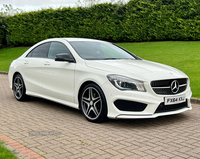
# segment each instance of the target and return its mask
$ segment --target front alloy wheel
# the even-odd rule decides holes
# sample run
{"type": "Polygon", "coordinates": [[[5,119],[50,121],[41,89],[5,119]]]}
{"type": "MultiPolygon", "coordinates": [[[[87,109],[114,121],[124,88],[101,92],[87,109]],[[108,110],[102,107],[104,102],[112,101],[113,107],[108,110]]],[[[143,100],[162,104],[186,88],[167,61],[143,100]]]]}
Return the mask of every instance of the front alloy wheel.
{"type": "Polygon", "coordinates": [[[101,122],[105,120],[107,116],[107,109],[106,100],[104,95],[101,89],[95,84],[88,84],[87,87],[86,85],[82,91],[80,101],[82,111],[86,119],[93,122],[101,122]]]}
{"type": "Polygon", "coordinates": [[[22,77],[20,74],[18,74],[14,77],[13,84],[13,91],[14,95],[17,100],[22,101],[26,99],[27,97],[25,93],[26,91],[25,85],[22,77]]]}

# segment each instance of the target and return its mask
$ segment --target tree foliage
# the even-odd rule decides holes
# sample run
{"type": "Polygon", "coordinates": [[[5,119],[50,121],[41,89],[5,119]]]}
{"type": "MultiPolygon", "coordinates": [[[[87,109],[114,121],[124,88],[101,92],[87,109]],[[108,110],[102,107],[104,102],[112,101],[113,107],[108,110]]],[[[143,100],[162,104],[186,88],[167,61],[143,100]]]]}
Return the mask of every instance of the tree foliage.
{"type": "Polygon", "coordinates": [[[12,8],[14,7],[10,4],[6,5],[8,4],[3,4],[3,8],[0,9],[0,15],[4,17],[12,16],[19,13],[23,12],[21,9],[17,8],[12,8]]]}
{"type": "Polygon", "coordinates": [[[13,45],[32,45],[44,39],[56,37],[80,37],[100,39],[110,41],[122,41],[126,42],[131,41],[131,42],[135,41],[139,42],[144,41],[173,40],[200,40],[200,0],[130,0],[127,4],[121,3],[111,3],[95,4],[85,7],[70,8],[48,9],[26,13],[17,14],[6,19],[6,28],[10,40],[13,45]]]}
{"type": "Polygon", "coordinates": [[[17,8],[13,8],[13,7],[10,3],[9,5],[3,4],[3,8],[0,9],[0,48],[5,45],[9,44],[9,40],[6,36],[7,31],[6,28],[6,23],[5,25],[6,18],[8,18],[10,16],[14,16],[16,14],[22,13],[22,10],[21,10],[17,8]]]}

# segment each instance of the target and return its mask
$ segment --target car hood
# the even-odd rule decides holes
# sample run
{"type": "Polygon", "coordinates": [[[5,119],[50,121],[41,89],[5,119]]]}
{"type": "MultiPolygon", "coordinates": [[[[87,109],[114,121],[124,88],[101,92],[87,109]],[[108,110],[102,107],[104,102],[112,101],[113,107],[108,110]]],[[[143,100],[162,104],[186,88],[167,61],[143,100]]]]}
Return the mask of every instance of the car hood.
{"type": "Polygon", "coordinates": [[[186,75],[182,72],[172,67],[162,64],[154,62],[143,60],[90,60],[92,61],[87,60],[85,62],[88,67],[99,70],[105,71],[106,74],[116,74],[125,76],[145,81],[163,79],[183,78],[187,78],[187,75],[186,75]]]}

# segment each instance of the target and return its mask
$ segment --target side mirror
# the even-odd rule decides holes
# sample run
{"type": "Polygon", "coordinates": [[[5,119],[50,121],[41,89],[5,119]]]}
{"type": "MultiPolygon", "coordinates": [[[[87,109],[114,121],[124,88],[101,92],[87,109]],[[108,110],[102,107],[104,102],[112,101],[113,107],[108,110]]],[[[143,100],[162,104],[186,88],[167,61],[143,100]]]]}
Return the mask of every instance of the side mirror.
{"type": "Polygon", "coordinates": [[[56,56],[55,61],[65,61],[75,63],[75,59],[73,58],[71,54],[63,53],[58,54],[56,56]]]}

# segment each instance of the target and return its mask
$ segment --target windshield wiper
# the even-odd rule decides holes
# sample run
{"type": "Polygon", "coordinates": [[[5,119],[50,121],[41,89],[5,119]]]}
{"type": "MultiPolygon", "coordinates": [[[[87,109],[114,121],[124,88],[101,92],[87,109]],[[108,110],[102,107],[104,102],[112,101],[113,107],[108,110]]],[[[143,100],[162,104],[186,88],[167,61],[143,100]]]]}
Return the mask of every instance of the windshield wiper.
{"type": "Polygon", "coordinates": [[[136,59],[128,58],[106,58],[104,59],[101,60],[134,60],[136,59]]]}
{"type": "Polygon", "coordinates": [[[102,59],[105,60],[115,60],[120,58],[104,58],[106,59],[102,59]]]}
{"type": "Polygon", "coordinates": [[[136,59],[128,58],[84,58],[87,60],[134,60],[136,59]]]}

